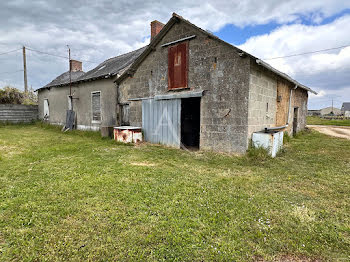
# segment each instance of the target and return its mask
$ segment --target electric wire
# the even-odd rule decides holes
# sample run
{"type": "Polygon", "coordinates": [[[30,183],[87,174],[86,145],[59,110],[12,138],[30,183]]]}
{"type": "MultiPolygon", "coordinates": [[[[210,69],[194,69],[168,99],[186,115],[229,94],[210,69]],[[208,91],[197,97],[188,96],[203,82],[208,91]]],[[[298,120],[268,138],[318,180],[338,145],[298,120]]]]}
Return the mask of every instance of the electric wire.
{"type": "Polygon", "coordinates": [[[22,72],[25,70],[18,70],[16,71],[4,72],[0,72],[0,76],[2,74],[10,74],[18,72],[22,72]]]}
{"type": "Polygon", "coordinates": [[[350,45],[346,45],[342,46],[331,48],[319,50],[307,52],[297,54],[293,54],[284,56],[269,58],[262,59],[265,60],[271,60],[285,58],[293,57],[298,56],[310,54],[322,52],[334,50],[343,48],[348,47],[350,46],[350,45]]]}
{"type": "Polygon", "coordinates": [[[22,48],[18,49],[17,49],[6,52],[2,53],[0,53],[0,55],[3,55],[15,52],[21,50],[22,48]]]}
{"type": "MultiPolygon", "coordinates": [[[[57,57],[66,59],[70,59],[67,57],[63,56],[54,54],[41,51],[37,50],[27,47],[25,48],[27,49],[41,54],[57,57]]],[[[98,62],[87,60],[78,59],[79,61],[91,63],[101,63],[99,62],[98,62]]]]}

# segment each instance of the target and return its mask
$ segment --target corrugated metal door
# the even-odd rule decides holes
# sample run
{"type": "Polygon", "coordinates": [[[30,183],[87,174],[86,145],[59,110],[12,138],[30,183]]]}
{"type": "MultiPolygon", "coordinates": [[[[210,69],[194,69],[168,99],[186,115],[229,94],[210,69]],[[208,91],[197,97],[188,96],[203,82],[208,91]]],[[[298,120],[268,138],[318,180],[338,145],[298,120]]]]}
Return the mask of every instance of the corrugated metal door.
{"type": "Polygon", "coordinates": [[[152,99],[142,100],[142,129],[143,127],[145,141],[155,143],[159,143],[171,146],[180,147],[180,140],[181,108],[181,99],[157,100],[152,99]]]}

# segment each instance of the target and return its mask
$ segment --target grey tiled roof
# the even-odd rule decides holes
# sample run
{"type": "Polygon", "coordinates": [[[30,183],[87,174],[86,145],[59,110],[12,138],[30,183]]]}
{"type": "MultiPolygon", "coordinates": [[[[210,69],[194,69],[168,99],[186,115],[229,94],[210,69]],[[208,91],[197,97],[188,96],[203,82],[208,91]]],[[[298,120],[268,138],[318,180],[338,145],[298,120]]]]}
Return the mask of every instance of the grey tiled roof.
{"type": "MultiPolygon", "coordinates": [[[[146,48],[147,46],[144,47],[125,54],[124,54],[108,59],[93,69],[87,72],[80,71],[72,72],[72,83],[76,83],[101,78],[108,78],[117,74],[121,74],[135,61],[146,48]]],[[[50,87],[61,86],[69,84],[69,70],[56,78],[48,84],[41,88],[46,88],[50,87]]]]}
{"type": "MultiPolygon", "coordinates": [[[[43,87],[44,88],[50,87],[57,86],[65,84],[69,84],[70,81],[69,76],[69,71],[66,72],[60,75],[52,81],[43,87]]],[[[84,75],[84,72],[82,71],[72,71],[71,74],[72,83],[73,82],[77,79],[83,75],[84,75]]]]}
{"type": "Polygon", "coordinates": [[[93,69],[89,71],[76,80],[81,81],[91,79],[98,78],[106,76],[111,76],[119,73],[127,69],[146,48],[148,46],[141,48],[125,54],[120,55],[116,57],[111,58],[105,61],[93,69]]]}

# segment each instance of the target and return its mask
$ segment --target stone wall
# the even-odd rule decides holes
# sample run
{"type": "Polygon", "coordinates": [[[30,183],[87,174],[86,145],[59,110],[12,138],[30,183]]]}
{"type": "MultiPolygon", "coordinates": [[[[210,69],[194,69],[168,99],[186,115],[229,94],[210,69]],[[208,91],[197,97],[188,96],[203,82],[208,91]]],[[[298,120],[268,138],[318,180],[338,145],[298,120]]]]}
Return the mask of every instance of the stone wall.
{"type": "Polygon", "coordinates": [[[142,108],[142,101],[129,101],[129,99],[152,97],[155,95],[204,90],[204,94],[201,100],[200,148],[210,150],[230,152],[245,152],[247,148],[248,104],[249,77],[250,63],[248,57],[240,57],[238,51],[231,46],[215,39],[210,38],[189,24],[182,21],[175,24],[156,47],[140,65],[133,76],[122,81],[119,85],[119,103],[130,103],[130,125],[141,126],[142,108]],[[189,60],[188,83],[189,89],[178,91],[168,90],[167,70],[168,66],[168,47],[160,47],[164,44],[176,40],[196,34],[196,38],[189,40],[189,60]]]}
{"type": "Polygon", "coordinates": [[[27,105],[7,104],[1,104],[0,107],[0,122],[22,123],[30,122],[34,121],[38,119],[38,106],[36,105],[27,105]]]}

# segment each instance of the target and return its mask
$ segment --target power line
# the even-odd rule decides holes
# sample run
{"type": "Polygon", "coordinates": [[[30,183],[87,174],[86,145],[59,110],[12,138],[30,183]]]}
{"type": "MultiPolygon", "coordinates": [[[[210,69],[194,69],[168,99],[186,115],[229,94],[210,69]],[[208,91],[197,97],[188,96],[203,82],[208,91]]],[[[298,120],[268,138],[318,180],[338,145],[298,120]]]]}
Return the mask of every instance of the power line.
{"type": "Polygon", "coordinates": [[[17,71],[3,72],[0,73],[0,75],[3,74],[9,74],[19,72],[23,72],[23,70],[17,70],[17,71]]]}
{"type": "Polygon", "coordinates": [[[65,58],[63,59],[67,59],[69,58],[64,56],[58,55],[57,55],[50,53],[45,52],[37,50],[36,50],[26,47],[28,50],[36,52],[41,54],[48,55],[56,57],[65,58]]]}
{"type": "Polygon", "coordinates": [[[346,45],[342,46],[331,48],[319,50],[307,52],[303,53],[287,55],[288,56],[283,56],[271,58],[262,59],[265,60],[269,60],[285,58],[299,56],[309,54],[317,53],[321,52],[334,50],[339,49],[346,47],[349,47],[350,45],[346,45]]]}
{"type": "MultiPolygon", "coordinates": [[[[32,49],[33,48],[29,48],[27,47],[28,50],[36,52],[41,54],[48,55],[61,58],[68,59],[70,58],[68,57],[67,57],[59,55],[54,54],[41,51],[32,49]]],[[[97,63],[99,64],[100,62],[91,61],[87,60],[83,60],[79,59],[79,61],[91,63],[97,63]]]]}
{"type": "Polygon", "coordinates": [[[0,55],[4,55],[7,54],[21,50],[21,48],[13,50],[7,52],[1,53],[0,54],[0,55]]]}

